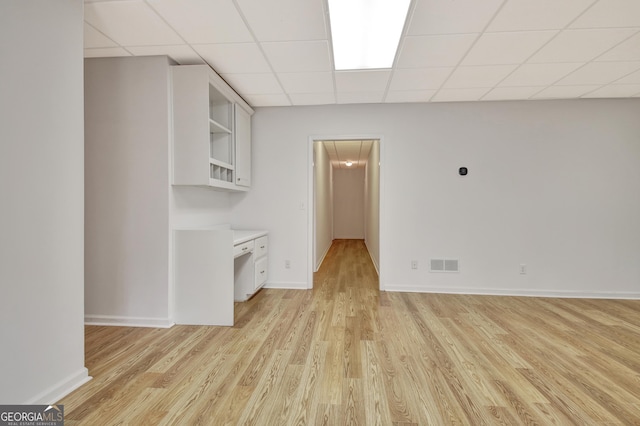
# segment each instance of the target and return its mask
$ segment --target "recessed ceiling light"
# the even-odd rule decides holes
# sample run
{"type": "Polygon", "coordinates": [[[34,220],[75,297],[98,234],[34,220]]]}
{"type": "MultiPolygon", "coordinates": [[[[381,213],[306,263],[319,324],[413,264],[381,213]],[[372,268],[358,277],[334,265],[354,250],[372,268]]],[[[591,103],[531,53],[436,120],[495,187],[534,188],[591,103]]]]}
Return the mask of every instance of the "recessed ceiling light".
{"type": "Polygon", "coordinates": [[[354,163],[350,161],[346,161],[345,164],[347,167],[351,167],[353,164],[354,163]]]}
{"type": "Polygon", "coordinates": [[[409,8],[410,0],[328,0],[329,9],[335,69],[344,70],[386,68],[391,68],[393,63],[409,8]]]}

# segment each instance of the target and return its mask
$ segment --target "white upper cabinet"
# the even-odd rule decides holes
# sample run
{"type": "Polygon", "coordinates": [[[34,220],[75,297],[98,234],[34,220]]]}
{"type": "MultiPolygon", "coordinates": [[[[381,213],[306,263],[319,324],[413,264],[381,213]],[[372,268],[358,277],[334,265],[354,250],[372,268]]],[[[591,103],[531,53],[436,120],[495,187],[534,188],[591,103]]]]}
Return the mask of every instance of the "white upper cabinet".
{"type": "Polygon", "coordinates": [[[253,111],[212,69],[205,65],[172,66],[173,118],[174,131],[173,152],[173,185],[184,185],[207,186],[218,189],[244,191],[248,190],[251,180],[251,117],[253,111]]]}

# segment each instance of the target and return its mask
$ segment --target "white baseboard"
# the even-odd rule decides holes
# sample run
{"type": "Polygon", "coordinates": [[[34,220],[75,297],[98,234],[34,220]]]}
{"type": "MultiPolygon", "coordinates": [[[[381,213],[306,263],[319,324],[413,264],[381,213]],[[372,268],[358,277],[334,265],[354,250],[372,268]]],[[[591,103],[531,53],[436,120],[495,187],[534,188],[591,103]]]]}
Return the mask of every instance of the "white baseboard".
{"type": "Polygon", "coordinates": [[[380,276],[379,267],[377,263],[371,254],[371,253],[367,244],[367,242],[365,239],[365,246],[366,248],[373,265],[378,275],[378,277],[380,276]]]}
{"type": "Polygon", "coordinates": [[[325,251],[320,260],[316,266],[314,270],[314,272],[317,272],[322,264],[331,247],[332,244],[330,244],[325,251]]]}
{"type": "Polygon", "coordinates": [[[155,318],[133,317],[112,316],[104,315],[85,315],[85,325],[119,326],[134,327],[168,328],[172,327],[175,323],[171,320],[167,318],[155,318]]]}
{"type": "Polygon", "coordinates": [[[621,299],[640,300],[640,293],[630,292],[599,292],[579,291],[545,290],[525,289],[521,290],[511,289],[489,289],[467,288],[442,288],[393,285],[387,285],[384,291],[397,292],[430,293],[455,294],[480,295],[507,296],[538,297],[563,298],[579,298],[602,299],[621,299]]]}
{"type": "Polygon", "coordinates": [[[24,403],[28,405],[43,404],[49,405],[54,404],[70,393],[78,388],[92,379],[92,377],[88,375],[88,369],[83,367],[77,372],[71,375],[45,391],[24,403]]]}
{"type": "Polygon", "coordinates": [[[276,289],[286,289],[305,290],[309,289],[309,288],[306,282],[267,282],[263,288],[276,289]]]}

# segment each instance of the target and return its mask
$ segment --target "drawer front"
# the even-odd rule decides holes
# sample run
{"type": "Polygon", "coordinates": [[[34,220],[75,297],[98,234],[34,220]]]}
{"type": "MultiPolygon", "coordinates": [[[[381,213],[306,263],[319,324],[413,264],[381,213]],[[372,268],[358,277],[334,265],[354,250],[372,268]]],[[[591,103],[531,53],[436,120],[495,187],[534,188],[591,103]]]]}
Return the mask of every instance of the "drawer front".
{"type": "Polygon", "coordinates": [[[234,246],[233,252],[234,258],[236,258],[245,254],[250,253],[254,250],[254,240],[252,240],[234,246]]]}
{"type": "Polygon", "coordinates": [[[268,266],[267,257],[261,257],[255,264],[255,287],[256,289],[264,285],[267,279],[268,273],[268,266]]]}
{"type": "Polygon", "coordinates": [[[268,251],[268,239],[267,235],[259,238],[258,237],[255,241],[255,254],[256,258],[258,258],[266,255],[268,251]]]}

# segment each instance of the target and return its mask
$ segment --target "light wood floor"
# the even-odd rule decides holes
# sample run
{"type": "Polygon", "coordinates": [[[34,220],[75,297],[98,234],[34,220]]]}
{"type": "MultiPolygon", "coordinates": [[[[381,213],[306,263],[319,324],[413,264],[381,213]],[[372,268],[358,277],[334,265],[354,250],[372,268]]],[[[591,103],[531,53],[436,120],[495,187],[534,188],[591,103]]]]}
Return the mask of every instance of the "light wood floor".
{"type": "Polygon", "coordinates": [[[400,425],[493,424],[584,425],[640,424],[640,301],[583,300],[399,293],[379,293],[377,277],[361,240],[339,240],[334,243],[320,271],[316,274],[313,291],[263,290],[250,301],[236,305],[236,326],[232,327],[176,326],[166,329],[87,326],[86,331],[86,365],[94,379],[64,399],[66,425],[164,424],[191,425],[253,424],[258,425],[400,425]]]}

